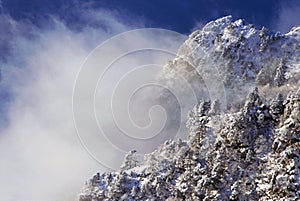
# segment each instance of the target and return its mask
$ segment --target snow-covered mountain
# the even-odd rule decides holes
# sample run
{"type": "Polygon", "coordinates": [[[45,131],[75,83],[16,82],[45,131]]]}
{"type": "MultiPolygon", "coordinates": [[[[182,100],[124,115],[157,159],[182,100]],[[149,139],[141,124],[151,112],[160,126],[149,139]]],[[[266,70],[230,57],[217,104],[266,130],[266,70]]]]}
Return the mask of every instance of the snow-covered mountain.
{"type": "Polygon", "coordinates": [[[181,47],[176,58],[165,66],[160,75],[160,79],[162,83],[185,94],[185,86],[177,79],[178,75],[183,76],[192,86],[200,102],[189,112],[187,123],[187,140],[167,141],[150,154],[146,155],[143,162],[136,160],[134,151],[127,154],[124,164],[118,172],[100,173],[95,174],[86,184],[79,195],[79,201],[122,200],[299,200],[300,196],[300,27],[294,27],[288,34],[273,33],[264,28],[259,30],[252,25],[245,25],[242,20],[233,21],[230,16],[210,22],[201,30],[195,31],[181,47]]]}
{"type": "Polygon", "coordinates": [[[182,77],[191,84],[199,99],[220,99],[223,109],[236,108],[236,104],[240,103],[246,96],[251,88],[268,85],[273,86],[279,86],[283,85],[285,80],[289,80],[289,83],[299,82],[300,74],[300,27],[294,27],[288,34],[274,33],[270,32],[265,28],[257,29],[252,25],[245,25],[243,20],[233,21],[232,16],[228,16],[209,23],[200,30],[193,32],[181,47],[176,58],[165,66],[160,76],[163,83],[169,87],[182,92],[188,91],[188,85],[182,83],[182,79],[177,78],[182,77]]]}

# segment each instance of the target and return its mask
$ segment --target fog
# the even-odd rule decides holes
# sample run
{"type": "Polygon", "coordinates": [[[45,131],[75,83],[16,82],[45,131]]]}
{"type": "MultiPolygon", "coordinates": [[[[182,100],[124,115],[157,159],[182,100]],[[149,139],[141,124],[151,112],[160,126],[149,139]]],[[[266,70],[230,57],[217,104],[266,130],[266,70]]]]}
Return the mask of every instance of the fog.
{"type": "Polygon", "coordinates": [[[116,18],[114,14],[104,10],[84,10],[83,18],[88,22],[101,22],[101,27],[90,26],[86,25],[77,30],[72,29],[65,25],[63,21],[53,15],[46,26],[37,27],[29,22],[13,20],[9,15],[2,15],[0,20],[3,28],[1,32],[1,49],[3,57],[1,61],[1,107],[0,162],[0,189],[1,199],[9,201],[32,200],[46,201],[63,200],[74,200],[84,182],[96,172],[116,169],[121,163],[126,152],[132,149],[137,149],[140,154],[148,153],[165,140],[174,138],[178,133],[179,128],[165,128],[168,121],[167,112],[156,100],[162,88],[156,78],[157,74],[168,60],[174,58],[179,47],[187,37],[171,31],[150,29],[125,32],[133,29],[137,26],[142,28],[141,21],[136,25],[127,25],[121,22],[127,19],[116,18]]]}

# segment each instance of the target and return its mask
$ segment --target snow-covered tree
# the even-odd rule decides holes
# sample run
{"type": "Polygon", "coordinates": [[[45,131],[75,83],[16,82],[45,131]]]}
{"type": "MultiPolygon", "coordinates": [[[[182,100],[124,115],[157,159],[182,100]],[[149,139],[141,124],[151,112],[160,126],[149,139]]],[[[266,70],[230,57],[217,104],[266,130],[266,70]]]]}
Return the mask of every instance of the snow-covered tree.
{"type": "Polygon", "coordinates": [[[277,68],[276,69],[274,79],[274,85],[277,86],[282,86],[285,82],[286,81],[285,74],[287,68],[284,63],[283,60],[281,60],[277,68]]]}
{"type": "Polygon", "coordinates": [[[139,161],[138,160],[136,153],[138,151],[134,150],[130,150],[132,151],[129,151],[126,155],[123,163],[120,168],[122,171],[127,170],[133,168],[137,166],[139,161]]]}
{"type": "MultiPolygon", "coordinates": [[[[166,66],[161,74],[165,84],[179,90],[180,94],[185,94],[184,105],[193,108],[186,93],[187,85],[183,87],[177,76],[183,76],[185,81],[191,84],[195,91],[198,99],[208,99],[211,95],[204,91],[217,81],[214,76],[209,77],[214,79],[207,80],[212,69],[221,79],[229,105],[238,106],[235,110],[231,109],[218,113],[218,102],[200,101],[189,113],[187,124],[188,132],[187,140],[169,140],[160,145],[156,150],[146,156],[144,161],[138,163],[135,159],[135,152],[128,153],[120,172],[105,173],[96,175],[85,187],[79,197],[80,201],[137,200],[153,201],[158,200],[270,200],[298,200],[300,196],[300,170],[300,151],[299,147],[300,137],[300,91],[294,92],[299,86],[300,36],[299,28],[294,29],[283,37],[274,35],[265,29],[259,30],[250,25],[246,25],[240,21],[232,21],[232,17],[224,17],[208,24],[201,30],[194,32],[178,51],[178,56],[166,66]],[[264,97],[263,93],[256,88],[247,95],[249,89],[260,79],[261,83],[260,90],[270,90],[268,97],[264,97]],[[288,72],[283,73],[284,65],[278,65],[281,59],[285,65],[291,67],[288,72]],[[278,91],[282,91],[282,95],[274,96],[278,91]],[[274,86],[275,81],[279,85],[284,84],[279,87],[274,86]],[[289,79],[283,81],[283,74],[289,79]],[[273,78],[277,70],[276,81],[273,78]],[[291,91],[288,97],[285,91],[291,91]]],[[[164,97],[164,105],[173,106],[174,102],[164,97]]],[[[181,109],[176,106],[170,113],[181,109]]]]}

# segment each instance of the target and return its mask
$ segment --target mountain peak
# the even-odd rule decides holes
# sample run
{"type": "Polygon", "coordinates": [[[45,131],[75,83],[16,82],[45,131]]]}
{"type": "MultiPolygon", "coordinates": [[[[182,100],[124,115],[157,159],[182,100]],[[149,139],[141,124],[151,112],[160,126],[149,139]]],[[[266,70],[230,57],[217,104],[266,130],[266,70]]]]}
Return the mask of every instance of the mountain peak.
{"type": "MultiPolygon", "coordinates": [[[[299,148],[300,138],[300,100],[299,96],[300,72],[300,27],[294,27],[288,34],[273,33],[264,28],[258,29],[251,25],[245,25],[243,20],[234,20],[230,15],[209,23],[200,30],[193,32],[181,47],[176,58],[165,65],[160,77],[160,82],[179,93],[186,93],[185,85],[177,79],[179,75],[191,85],[199,101],[197,105],[189,105],[188,96],[186,102],[182,103],[181,107],[187,107],[190,111],[187,118],[187,140],[167,141],[152,153],[146,155],[144,161],[139,164],[123,166],[130,168],[117,172],[95,174],[83,189],[79,197],[79,201],[122,200],[282,200],[297,200],[300,196],[299,192],[300,174],[300,152],[299,148]]],[[[168,100],[169,105],[174,105],[168,100]]]]}
{"type": "MultiPolygon", "coordinates": [[[[227,102],[224,108],[233,107],[229,104],[235,104],[246,96],[250,89],[256,86],[275,85],[284,83],[277,83],[278,79],[285,80],[284,82],[297,83],[300,78],[299,73],[300,54],[299,27],[295,27],[288,33],[284,35],[278,32],[276,33],[270,31],[264,27],[260,29],[250,24],[245,24],[243,20],[238,20],[234,21],[231,16],[226,16],[209,23],[200,30],[194,31],[181,47],[178,52],[178,56],[166,66],[164,72],[169,75],[161,74],[162,79],[172,87],[173,81],[178,73],[183,76],[192,84],[194,88],[207,88],[213,82],[217,81],[220,86],[226,90],[227,102]]],[[[210,94],[202,93],[199,97],[209,98],[210,94]]],[[[222,95],[215,95],[218,98],[222,95]]]]}

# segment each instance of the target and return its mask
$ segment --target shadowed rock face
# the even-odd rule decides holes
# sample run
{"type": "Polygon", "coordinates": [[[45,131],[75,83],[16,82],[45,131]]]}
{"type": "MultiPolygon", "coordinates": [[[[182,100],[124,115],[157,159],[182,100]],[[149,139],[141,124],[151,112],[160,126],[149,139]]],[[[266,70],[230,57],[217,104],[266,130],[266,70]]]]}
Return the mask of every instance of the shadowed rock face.
{"type": "Polygon", "coordinates": [[[299,81],[300,75],[299,39],[300,33],[298,28],[294,28],[286,35],[268,33],[267,29],[257,30],[252,25],[245,25],[240,20],[233,22],[229,16],[212,22],[205,26],[202,30],[194,32],[181,48],[177,58],[173,61],[166,65],[161,77],[162,81],[171,84],[176,75],[175,70],[185,76],[199,88],[203,87],[205,81],[201,77],[205,76],[202,71],[204,67],[198,64],[203,64],[210,60],[214,60],[227,89],[232,92],[248,83],[258,87],[246,94],[246,90],[242,92],[243,98],[238,99],[232,94],[228,98],[235,98],[235,104],[222,111],[220,100],[201,100],[188,114],[187,126],[188,130],[187,140],[167,141],[150,154],[146,155],[144,161],[139,163],[126,161],[120,172],[98,173],[89,180],[79,195],[79,201],[122,200],[291,200],[297,200],[300,196],[300,91],[299,81]],[[195,63],[198,70],[190,66],[191,61],[195,63]],[[210,54],[203,57],[203,50],[210,54]],[[163,76],[169,72],[170,76],[163,76]]]}

